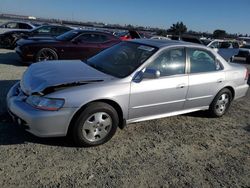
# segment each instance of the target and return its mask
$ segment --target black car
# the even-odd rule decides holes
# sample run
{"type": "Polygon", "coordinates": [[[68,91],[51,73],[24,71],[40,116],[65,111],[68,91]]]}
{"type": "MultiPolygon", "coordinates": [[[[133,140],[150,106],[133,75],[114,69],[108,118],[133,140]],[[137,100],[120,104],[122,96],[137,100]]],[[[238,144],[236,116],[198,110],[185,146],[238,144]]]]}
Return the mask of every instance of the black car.
{"type": "Polygon", "coordinates": [[[182,40],[182,41],[194,43],[204,45],[204,43],[198,38],[194,36],[186,35],[184,35],[180,36],[182,37],[178,36],[175,35],[171,37],[171,40],[182,40]]]}
{"type": "Polygon", "coordinates": [[[57,25],[43,25],[41,26],[40,26],[30,30],[13,30],[5,33],[1,35],[1,38],[3,42],[2,47],[13,49],[17,46],[16,45],[17,40],[22,39],[20,38],[37,37],[55,37],[60,35],[64,33],[73,29],[73,28],[67,26],[57,25]]]}
{"type": "Polygon", "coordinates": [[[239,52],[237,56],[238,57],[242,57],[246,58],[246,63],[250,63],[250,44],[247,44],[243,45],[241,48],[240,46],[239,52]]]}

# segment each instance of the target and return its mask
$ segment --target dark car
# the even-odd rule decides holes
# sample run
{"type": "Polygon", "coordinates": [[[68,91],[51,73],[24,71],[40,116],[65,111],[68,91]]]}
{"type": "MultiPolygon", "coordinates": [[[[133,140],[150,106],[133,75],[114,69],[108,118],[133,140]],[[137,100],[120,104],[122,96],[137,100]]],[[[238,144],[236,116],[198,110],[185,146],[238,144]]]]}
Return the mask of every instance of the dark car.
{"type": "Polygon", "coordinates": [[[246,58],[246,63],[250,63],[250,44],[247,44],[243,45],[243,46],[239,48],[239,53],[235,56],[238,57],[242,57],[246,58]]]}
{"type": "Polygon", "coordinates": [[[48,60],[65,59],[84,59],[88,58],[109,47],[120,42],[120,39],[111,34],[111,33],[99,31],[79,30],[72,30],[66,33],[54,38],[49,38],[33,37],[26,39],[20,39],[17,43],[16,51],[21,57],[25,61],[34,61],[32,62],[48,60]]]}
{"type": "Polygon", "coordinates": [[[120,39],[124,41],[127,40],[134,39],[145,38],[147,37],[144,37],[143,33],[133,30],[129,30],[127,31],[116,33],[115,32],[115,36],[119,37],[120,39]]]}
{"type": "Polygon", "coordinates": [[[37,27],[38,25],[34,23],[27,22],[11,21],[13,22],[8,22],[1,25],[0,26],[0,47],[9,48],[11,48],[12,40],[12,34],[17,33],[24,33],[29,31],[37,27]]]}
{"type": "Polygon", "coordinates": [[[5,41],[4,47],[12,49],[14,49],[16,45],[16,43],[20,38],[37,37],[55,37],[60,35],[64,33],[73,29],[73,28],[67,26],[57,25],[44,25],[40,26],[30,30],[15,30],[9,31],[3,34],[2,37],[5,41]]]}
{"type": "Polygon", "coordinates": [[[182,40],[182,41],[194,43],[203,45],[202,41],[198,38],[194,36],[186,35],[184,35],[180,37],[178,36],[172,36],[171,39],[174,40],[182,40]]]}

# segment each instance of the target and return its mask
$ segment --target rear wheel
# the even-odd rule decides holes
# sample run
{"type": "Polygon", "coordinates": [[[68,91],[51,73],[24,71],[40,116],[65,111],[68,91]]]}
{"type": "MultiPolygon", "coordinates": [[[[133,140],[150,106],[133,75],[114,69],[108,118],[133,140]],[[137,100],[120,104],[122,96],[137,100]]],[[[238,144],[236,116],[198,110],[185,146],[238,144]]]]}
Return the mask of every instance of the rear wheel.
{"type": "Polygon", "coordinates": [[[118,114],[117,113],[115,109],[111,106],[105,103],[101,102],[95,102],[86,107],[79,116],[75,122],[72,126],[71,135],[75,143],[80,146],[85,146],[85,147],[98,145],[103,144],[112,138],[116,131],[118,126],[119,120],[118,114]]]}
{"type": "Polygon", "coordinates": [[[49,48],[44,48],[40,50],[37,54],[35,59],[37,62],[41,61],[56,60],[58,59],[58,57],[57,53],[53,50],[49,48]]]}
{"type": "Polygon", "coordinates": [[[228,110],[231,104],[233,97],[232,99],[232,94],[230,90],[226,88],[224,88],[217,94],[210,106],[209,111],[210,115],[213,117],[220,117],[224,115],[228,110]]]}

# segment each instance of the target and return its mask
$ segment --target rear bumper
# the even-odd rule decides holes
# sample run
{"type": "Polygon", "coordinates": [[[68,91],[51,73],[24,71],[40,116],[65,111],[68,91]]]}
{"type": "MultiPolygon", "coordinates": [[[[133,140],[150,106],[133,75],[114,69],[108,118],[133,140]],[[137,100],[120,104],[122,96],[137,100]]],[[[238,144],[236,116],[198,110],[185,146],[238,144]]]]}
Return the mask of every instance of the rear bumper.
{"type": "Polygon", "coordinates": [[[236,99],[246,96],[249,86],[248,84],[244,84],[246,85],[242,85],[235,88],[235,97],[234,98],[236,99]]]}
{"type": "Polygon", "coordinates": [[[18,123],[24,125],[24,128],[29,132],[39,137],[51,137],[66,136],[70,121],[76,109],[74,108],[63,108],[57,111],[45,111],[37,109],[29,105],[23,100],[23,96],[16,95],[16,91],[19,84],[17,82],[10,90],[7,96],[7,104],[10,115],[16,119],[18,123]]]}

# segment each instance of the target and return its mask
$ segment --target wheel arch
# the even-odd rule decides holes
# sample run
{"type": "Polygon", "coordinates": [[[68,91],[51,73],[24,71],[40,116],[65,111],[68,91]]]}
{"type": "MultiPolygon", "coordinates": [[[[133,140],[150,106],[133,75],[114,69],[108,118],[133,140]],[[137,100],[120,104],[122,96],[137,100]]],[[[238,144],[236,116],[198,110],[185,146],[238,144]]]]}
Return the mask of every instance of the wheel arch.
{"type": "MultiPolygon", "coordinates": [[[[231,86],[227,86],[222,89],[226,89],[225,88],[230,90],[232,94],[232,99],[234,99],[235,95],[235,91],[233,87],[231,86]]],[[[221,88],[220,92],[222,90],[221,88]]]]}
{"type": "Polygon", "coordinates": [[[54,51],[56,54],[58,60],[60,57],[59,51],[57,50],[58,49],[52,46],[40,46],[42,47],[38,47],[36,51],[34,56],[34,60],[36,60],[38,53],[42,50],[46,49],[54,51]]]}
{"type": "Polygon", "coordinates": [[[70,121],[69,128],[68,126],[67,134],[69,134],[71,130],[72,126],[72,125],[76,120],[77,118],[85,108],[95,102],[102,102],[110,105],[111,106],[117,111],[119,119],[119,123],[118,127],[121,129],[123,129],[125,126],[125,121],[123,116],[123,112],[122,109],[118,103],[113,100],[107,99],[97,99],[99,100],[95,100],[87,103],[78,109],[74,114],[70,121]]]}

